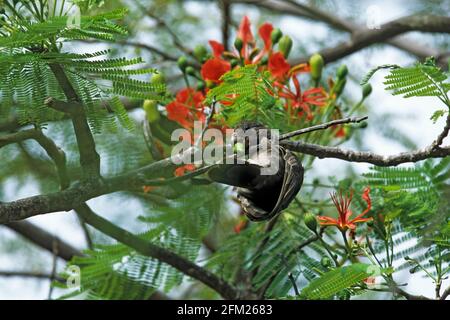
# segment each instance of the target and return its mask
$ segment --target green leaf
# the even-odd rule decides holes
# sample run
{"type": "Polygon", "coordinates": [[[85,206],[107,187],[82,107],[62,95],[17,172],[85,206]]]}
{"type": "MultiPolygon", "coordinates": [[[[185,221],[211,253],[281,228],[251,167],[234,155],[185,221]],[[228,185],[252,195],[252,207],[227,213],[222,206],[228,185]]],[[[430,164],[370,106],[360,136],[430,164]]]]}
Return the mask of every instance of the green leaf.
{"type": "Polygon", "coordinates": [[[320,277],[311,281],[307,287],[302,290],[301,296],[307,299],[326,299],[331,297],[335,294],[360,282],[368,277],[378,275],[386,271],[375,265],[358,263],[346,266],[335,269],[324,274],[320,277]]]}

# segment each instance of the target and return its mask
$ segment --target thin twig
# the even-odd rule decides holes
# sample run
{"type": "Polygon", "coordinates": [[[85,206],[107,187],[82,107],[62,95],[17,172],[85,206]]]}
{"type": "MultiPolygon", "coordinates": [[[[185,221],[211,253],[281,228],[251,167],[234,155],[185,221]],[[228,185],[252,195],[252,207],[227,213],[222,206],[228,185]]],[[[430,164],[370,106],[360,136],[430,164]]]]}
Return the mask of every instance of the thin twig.
{"type": "Polygon", "coordinates": [[[284,140],[303,134],[319,130],[323,130],[336,125],[350,123],[359,123],[363,121],[368,119],[368,115],[363,117],[355,118],[346,118],[342,119],[334,120],[321,124],[297,130],[284,134],[279,137],[279,141],[284,140]]]}

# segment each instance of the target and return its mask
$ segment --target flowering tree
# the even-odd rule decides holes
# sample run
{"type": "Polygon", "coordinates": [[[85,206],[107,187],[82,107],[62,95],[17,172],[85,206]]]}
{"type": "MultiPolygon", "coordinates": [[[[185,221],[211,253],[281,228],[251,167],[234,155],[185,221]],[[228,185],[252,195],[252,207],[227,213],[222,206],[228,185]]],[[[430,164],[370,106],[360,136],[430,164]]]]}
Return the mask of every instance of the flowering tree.
{"type": "MultiPolygon", "coordinates": [[[[0,143],[2,160],[8,164],[0,173],[3,185],[11,179],[23,180],[25,171],[39,181],[39,195],[0,201],[0,222],[53,253],[54,261],[50,277],[61,296],[108,299],[130,299],[182,297],[175,289],[189,282],[188,298],[263,299],[348,299],[365,294],[377,298],[381,291],[400,299],[446,299],[450,293],[446,280],[450,271],[449,246],[450,225],[448,203],[450,147],[444,143],[450,129],[448,73],[442,67],[441,57],[428,57],[410,65],[391,64],[373,67],[361,81],[356,101],[347,95],[351,74],[345,64],[329,69],[327,64],[353,52],[407,31],[449,32],[450,18],[419,16],[403,18],[373,30],[357,33],[353,40],[300,59],[292,58],[294,42],[287,32],[268,22],[253,25],[247,15],[242,16],[231,46],[229,11],[233,1],[220,1],[224,16],[223,43],[213,39],[191,48],[161,19],[157,8],[147,8],[137,1],[137,7],[165,29],[183,55],[173,56],[156,48],[127,40],[127,9],[103,8],[100,1],[5,1],[0,1],[0,66],[3,76],[0,82],[0,143]],[[367,123],[367,103],[372,92],[371,79],[376,72],[384,73],[386,91],[409,98],[433,97],[441,106],[432,119],[447,118],[442,132],[428,147],[391,156],[339,148],[344,141],[358,140],[367,123]],[[194,146],[188,152],[224,142],[203,139],[208,129],[224,132],[235,129],[278,129],[281,170],[273,177],[260,174],[261,164],[249,161],[242,167],[200,163],[175,163],[173,155],[178,141],[171,138],[173,132],[184,129],[182,138],[194,146]],[[71,209],[76,213],[89,248],[82,252],[23,219],[71,209]],[[176,64],[176,79],[171,79],[162,71],[144,66],[142,58],[116,57],[114,51],[77,52],[69,47],[74,42],[114,42],[148,49],[176,64]],[[349,175],[349,179],[323,181],[313,169],[319,157],[374,164],[364,175],[349,175]],[[87,200],[113,194],[121,199],[119,209],[127,212],[124,200],[134,203],[140,210],[137,229],[132,231],[134,221],[121,222],[94,212],[87,200]],[[413,295],[398,282],[397,275],[405,270],[426,276],[435,288],[435,296],[413,295]],[[78,7],[79,24],[74,26],[71,5],[78,7]],[[69,261],[58,274],[57,257],[69,261]],[[137,106],[145,111],[128,116],[137,106]],[[410,167],[395,167],[410,162],[417,163],[410,167]],[[198,134],[196,123],[203,128],[198,134]],[[233,201],[240,209],[234,210],[233,201]]],[[[317,9],[290,0],[287,8],[330,20],[329,16],[317,9]]],[[[333,23],[350,29],[349,25],[335,19],[333,23]]],[[[233,153],[242,147],[232,144],[233,153]]]]}

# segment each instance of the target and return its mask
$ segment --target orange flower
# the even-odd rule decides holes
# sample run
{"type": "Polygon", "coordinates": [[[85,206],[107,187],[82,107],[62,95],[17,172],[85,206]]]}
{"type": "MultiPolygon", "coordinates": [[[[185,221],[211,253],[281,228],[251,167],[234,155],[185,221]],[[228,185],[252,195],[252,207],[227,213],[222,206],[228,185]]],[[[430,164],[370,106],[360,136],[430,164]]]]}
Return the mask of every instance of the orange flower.
{"type": "Polygon", "coordinates": [[[310,107],[311,105],[320,106],[324,106],[326,103],[326,95],[323,88],[311,88],[303,92],[302,91],[299,82],[295,74],[294,76],[293,74],[292,79],[295,89],[295,93],[291,91],[288,87],[281,84],[278,81],[273,84],[280,89],[279,96],[287,99],[287,103],[291,103],[292,109],[301,109],[299,113],[300,115],[306,112],[307,119],[311,120],[313,117],[310,107]]]}
{"type": "Polygon", "coordinates": [[[238,31],[237,37],[241,39],[243,42],[243,49],[248,44],[252,42],[253,42],[254,38],[251,29],[251,23],[247,15],[242,18],[238,31]]]}
{"type": "Polygon", "coordinates": [[[143,192],[145,193],[149,193],[158,188],[155,186],[143,186],[143,192]]]}
{"type": "Polygon", "coordinates": [[[287,76],[289,72],[290,68],[290,66],[281,52],[276,52],[270,56],[268,63],[268,68],[271,73],[273,77],[279,80],[284,80],[287,76]]]}
{"type": "Polygon", "coordinates": [[[202,103],[205,97],[202,92],[196,91],[191,88],[184,88],[177,93],[175,100],[170,103],[166,106],[166,110],[168,115],[168,119],[174,121],[178,122],[182,127],[188,128],[192,127],[193,122],[195,119],[202,120],[204,119],[203,109],[203,105],[202,103]]]}
{"type": "Polygon", "coordinates": [[[259,29],[259,34],[264,43],[264,48],[266,51],[270,50],[270,49],[272,45],[271,34],[274,28],[273,28],[272,24],[268,23],[264,23],[259,29]]]}
{"type": "Polygon", "coordinates": [[[322,226],[336,226],[342,231],[349,229],[354,230],[356,227],[356,223],[360,223],[370,221],[373,219],[371,218],[362,218],[371,208],[370,187],[366,187],[363,192],[362,198],[367,204],[367,208],[360,214],[353,219],[350,219],[353,213],[349,208],[353,197],[353,192],[351,192],[349,196],[343,196],[342,193],[337,194],[333,193],[331,197],[337,209],[339,216],[337,220],[333,218],[325,216],[319,216],[318,219],[322,226]]]}
{"type": "Polygon", "coordinates": [[[181,166],[177,168],[174,172],[174,174],[177,178],[178,177],[182,176],[186,174],[186,172],[190,171],[194,171],[196,168],[194,164],[188,164],[181,166]]]}
{"type": "Polygon", "coordinates": [[[202,77],[205,81],[209,80],[214,82],[216,83],[220,83],[220,77],[227,72],[231,70],[231,66],[230,62],[227,61],[217,57],[215,57],[208,60],[202,65],[201,72],[202,77]]]}
{"type": "Polygon", "coordinates": [[[224,52],[224,48],[223,44],[220,43],[214,40],[210,40],[209,43],[211,47],[213,52],[213,56],[217,58],[219,58],[222,54],[224,52]]]}

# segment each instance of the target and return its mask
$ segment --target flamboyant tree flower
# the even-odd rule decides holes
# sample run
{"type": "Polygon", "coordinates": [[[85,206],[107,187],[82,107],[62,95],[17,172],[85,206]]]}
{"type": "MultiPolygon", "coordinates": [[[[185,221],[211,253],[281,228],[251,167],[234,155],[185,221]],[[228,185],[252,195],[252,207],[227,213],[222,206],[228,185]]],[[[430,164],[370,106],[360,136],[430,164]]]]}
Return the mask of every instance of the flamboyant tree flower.
{"type": "Polygon", "coordinates": [[[298,110],[298,114],[301,115],[305,114],[310,121],[313,117],[310,107],[311,105],[316,106],[324,106],[326,103],[326,99],[327,97],[324,89],[320,87],[316,88],[311,88],[303,92],[302,93],[300,83],[295,73],[292,77],[292,81],[295,89],[295,93],[290,89],[288,85],[284,85],[279,82],[275,82],[274,86],[280,88],[278,95],[286,99],[286,108],[290,107],[292,111],[298,110]]]}
{"type": "Polygon", "coordinates": [[[280,81],[285,81],[288,76],[289,72],[291,68],[290,64],[287,61],[284,56],[281,52],[276,52],[269,57],[268,64],[268,69],[274,78],[280,81]]]}
{"type": "Polygon", "coordinates": [[[334,226],[338,227],[341,231],[345,231],[348,229],[354,230],[356,227],[356,223],[360,223],[370,221],[372,220],[372,217],[364,218],[364,215],[371,210],[370,188],[366,187],[363,192],[362,199],[367,203],[367,207],[362,213],[358,215],[352,220],[351,217],[353,213],[350,209],[350,205],[353,197],[353,191],[350,192],[350,195],[343,195],[341,191],[340,194],[334,193],[330,196],[332,200],[335,205],[339,215],[337,219],[326,216],[318,216],[319,223],[323,226],[334,226]]]}
{"type": "Polygon", "coordinates": [[[186,128],[191,128],[194,120],[204,121],[205,116],[203,110],[203,101],[205,98],[202,92],[193,90],[192,88],[184,88],[177,93],[175,100],[170,103],[166,106],[166,110],[168,115],[168,119],[169,119],[178,123],[182,126],[186,128]]]}
{"type": "Polygon", "coordinates": [[[174,174],[177,178],[178,177],[185,175],[188,172],[193,171],[197,168],[196,167],[194,164],[186,164],[181,166],[176,169],[175,168],[174,174]]]}
{"type": "Polygon", "coordinates": [[[220,83],[220,79],[222,75],[231,70],[231,63],[223,59],[216,57],[215,57],[208,60],[202,65],[201,72],[202,78],[206,81],[211,81],[217,84],[220,83]]]}

